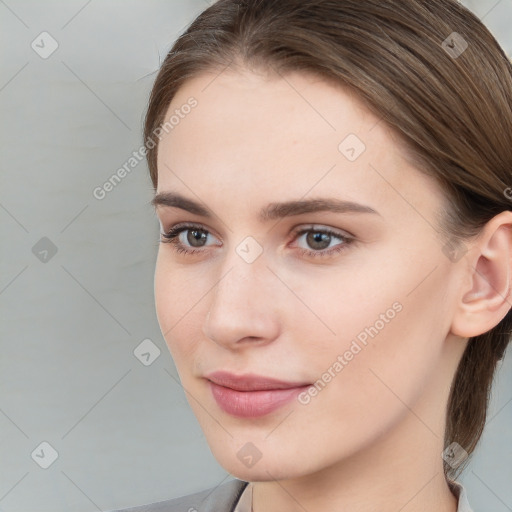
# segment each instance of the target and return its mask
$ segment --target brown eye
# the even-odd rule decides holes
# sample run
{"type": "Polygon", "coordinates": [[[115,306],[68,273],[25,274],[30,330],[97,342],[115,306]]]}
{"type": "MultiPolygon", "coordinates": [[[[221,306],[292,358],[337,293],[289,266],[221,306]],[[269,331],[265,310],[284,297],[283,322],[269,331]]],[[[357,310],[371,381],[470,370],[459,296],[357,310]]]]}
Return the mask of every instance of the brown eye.
{"type": "MultiPolygon", "coordinates": [[[[161,242],[166,243],[170,243],[177,253],[192,254],[196,254],[204,251],[200,248],[208,247],[206,243],[209,236],[213,237],[209,231],[200,226],[192,225],[179,225],[173,227],[165,233],[161,233],[161,242]],[[182,231],[187,233],[184,239],[181,235],[182,231]]],[[[217,246],[221,244],[213,244],[217,246]]]]}
{"type": "Polygon", "coordinates": [[[321,250],[326,248],[329,246],[331,239],[331,235],[323,232],[315,231],[309,231],[306,237],[306,240],[309,246],[314,249],[321,250]]]}
{"type": "Polygon", "coordinates": [[[188,232],[186,237],[189,244],[193,247],[202,247],[206,243],[207,237],[207,232],[201,229],[187,229],[183,230],[188,232]]]}
{"type": "Polygon", "coordinates": [[[307,235],[304,239],[307,247],[298,247],[300,254],[304,256],[320,257],[329,256],[344,250],[355,241],[355,237],[339,233],[327,228],[309,227],[311,228],[303,229],[296,233],[296,238],[300,239],[303,235],[307,235]],[[332,241],[337,239],[342,242],[330,247],[332,241]]]}

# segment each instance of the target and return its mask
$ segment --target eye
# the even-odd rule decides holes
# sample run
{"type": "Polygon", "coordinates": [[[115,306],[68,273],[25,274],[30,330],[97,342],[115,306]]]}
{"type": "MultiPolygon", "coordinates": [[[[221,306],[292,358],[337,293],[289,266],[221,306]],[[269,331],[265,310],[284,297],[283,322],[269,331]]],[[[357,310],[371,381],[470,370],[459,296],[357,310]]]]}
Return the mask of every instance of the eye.
{"type": "MultiPolygon", "coordinates": [[[[312,226],[294,232],[294,240],[298,240],[305,235],[308,235],[303,239],[310,248],[299,247],[298,251],[301,256],[312,257],[328,257],[347,249],[350,244],[354,243],[355,239],[352,235],[347,235],[328,228],[320,228],[312,226]],[[342,242],[331,247],[331,243],[337,239],[342,242]]],[[[205,252],[204,247],[209,247],[206,243],[211,233],[202,226],[190,224],[180,224],[173,227],[165,233],[161,233],[161,243],[171,243],[176,252],[190,255],[205,252]]],[[[222,244],[212,244],[220,246],[222,244]]]]}
{"type": "Polygon", "coordinates": [[[201,248],[205,246],[206,241],[210,233],[201,226],[188,224],[173,226],[167,233],[161,233],[162,240],[159,240],[163,243],[171,243],[174,250],[179,253],[192,254],[204,252],[201,248]],[[187,244],[191,245],[192,249],[189,249],[187,244]],[[184,237],[180,236],[185,233],[184,237]]]}
{"type": "Polygon", "coordinates": [[[295,234],[299,240],[301,238],[305,235],[304,241],[311,249],[299,247],[299,253],[304,256],[313,257],[328,257],[347,249],[355,240],[353,236],[349,236],[332,230],[328,228],[318,228],[313,226],[299,230],[295,234]],[[341,240],[342,243],[331,246],[333,239],[341,240]]]}

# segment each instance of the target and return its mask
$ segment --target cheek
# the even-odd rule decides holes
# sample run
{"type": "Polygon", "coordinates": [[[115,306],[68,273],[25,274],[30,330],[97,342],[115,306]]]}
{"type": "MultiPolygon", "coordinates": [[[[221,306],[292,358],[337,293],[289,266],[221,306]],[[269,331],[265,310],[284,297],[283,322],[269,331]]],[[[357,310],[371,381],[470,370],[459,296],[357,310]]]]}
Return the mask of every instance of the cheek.
{"type": "Polygon", "coordinates": [[[179,305],[178,294],[175,287],[180,285],[176,281],[177,275],[171,271],[170,266],[163,261],[162,254],[162,249],[160,249],[158,255],[155,270],[154,282],[155,304],[156,312],[161,330],[165,338],[167,332],[172,327],[177,305],[179,305]]]}
{"type": "Polygon", "coordinates": [[[432,273],[437,264],[435,253],[422,259],[403,253],[397,257],[379,258],[379,265],[367,262],[356,272],[352,267],[350,275],[335,275],[331,278],[307,279],[294,283],[298,292],[318,318],[303,308],[296,309],[292,323],[301,335],[296,337],[301,353],[307,355],[312,377],[319,380],[318,401],[342,400],[347,407],[360,408],[368,400],[380,410],[388,408],[392,404],[403,408],[398,396],[407,403],[414,401],[438,364],[449,325],[449,314],[444,291],[449,277],[441,265],[432,273]]]}
{"type": "Polygon", "coordinates": [[[165,333],[192,312],[200,308],[200,301],[205,292],[204,280],[200,277],[197,269],[193,270],[189,267],[180,265],[173,260],[168,254],[172,249],[162,246],[159,250],[155,268],[154,282],[155,302],[157,317],[165,333]]]}
{"type": "Polygon", "coordinates": [[[384,337],[392,324],[401,322],[403,303],[408,285],[404,283],[403,274],[398,276],[393,264],[390,269],[384,269],[379,255],[375,255],[376,264],[364,258],[354,258],[350,261],[346,260],[337,268],[323,269],[305,274],[288,275],[285,280],[302,302],[296,301],[293,307],[287,308],[288,313],[294,317],[286,320],[288,327],[295,326],[295,330],[302,334],[296,338],[305,354],[311,352],[314,357],[328,355],[335,357],[350,349],[356,340],[362,347],[370,346],[371,341],[384,337]]]}
{"type": "Polygon", "coordinates": [[[178,369],[182,366],[183,362],[190,358],[197,344],[201,331],[196,328],[194,332],[190,330],[193,325],[197,327],[199,319],[194,323],[194,318],[200,310],[200,299],[203,293],[193,288],[193,282],[197,283],[197,274],[190,279],[187,272],[172,264],[159,252],[156,264],[154,282],[155,304],[157,318],[164,338],[178,369]]]}

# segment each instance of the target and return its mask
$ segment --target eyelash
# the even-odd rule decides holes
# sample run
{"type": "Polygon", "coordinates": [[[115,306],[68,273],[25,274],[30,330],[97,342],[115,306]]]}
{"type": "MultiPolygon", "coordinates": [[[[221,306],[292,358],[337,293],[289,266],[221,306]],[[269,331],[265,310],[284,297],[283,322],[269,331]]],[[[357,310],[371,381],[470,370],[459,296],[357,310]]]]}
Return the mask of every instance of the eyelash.
{"type": "MultiPolygon", "coordinates": [[[[294,233],[294,239],[306,233],[312,232],[326,234],[340,239],[344,242],[332,248],[317,251],[300,248],[298,250],[301,256],[312,257],[325,257],[332,256],[345,250],[356,241],[354,238],[348,237],[340,234],[327,228],[318,229],[312,227],[299,230],[294,233]]],[[[198,225],[187,224],[175,226],[165,233],[161,233],[161,243],[168,243],[172,244],[174,250],[178,253],[182,253],[188,255],[193,255],[206,251],[203,249],[187,249],[179,240],[179,236],[181,232],[195,229],[210,235],[209,231],[198,225]]]]}

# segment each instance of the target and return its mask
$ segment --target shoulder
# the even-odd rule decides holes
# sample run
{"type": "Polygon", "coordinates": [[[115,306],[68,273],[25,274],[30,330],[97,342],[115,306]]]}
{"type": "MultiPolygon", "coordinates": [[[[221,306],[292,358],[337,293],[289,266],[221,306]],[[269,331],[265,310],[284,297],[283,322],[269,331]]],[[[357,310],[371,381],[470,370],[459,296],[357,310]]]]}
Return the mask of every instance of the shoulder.
{"type": "Polygon", "coordinates": [[[248,483],[237,479],[235,479],[215,487],[214,487],[192,494],[164,501],[123,509],[113,510],[109,512],[216,512],[231,512],[248,483]]]}

